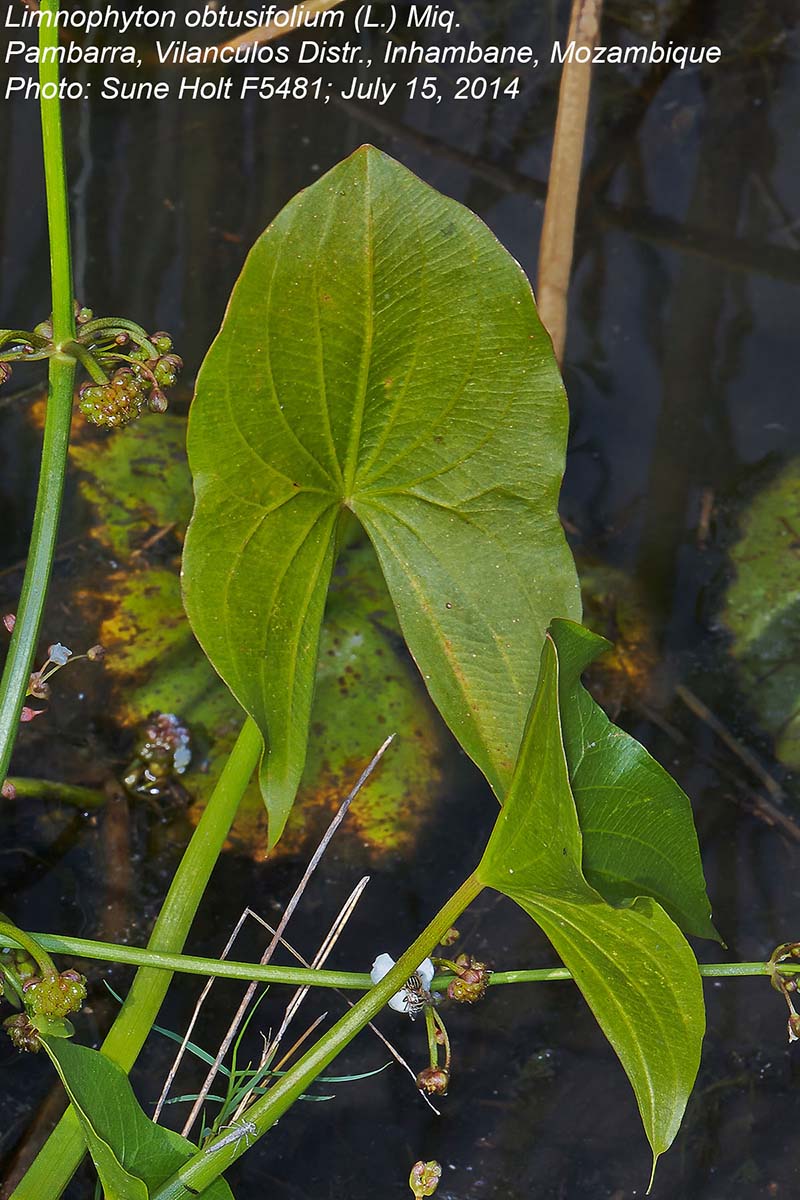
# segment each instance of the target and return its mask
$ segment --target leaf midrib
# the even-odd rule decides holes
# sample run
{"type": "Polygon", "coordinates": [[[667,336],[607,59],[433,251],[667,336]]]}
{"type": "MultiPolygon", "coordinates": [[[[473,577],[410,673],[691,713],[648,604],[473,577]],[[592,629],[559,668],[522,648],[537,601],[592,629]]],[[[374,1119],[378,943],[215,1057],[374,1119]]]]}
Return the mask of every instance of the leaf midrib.
{"type": "Polygon", "coordinates": [[[370,189],[370,154],[364,156],[366,185],[364,189],[367,231],[366,245],[367,259],[364,343],[359,368],[353,417],[343,473],[344,503],[350,507],[356,477],[373,351],[375,330],[375,294],[374,271],[375,261],[374,238],[374,222],[370,189]]]}

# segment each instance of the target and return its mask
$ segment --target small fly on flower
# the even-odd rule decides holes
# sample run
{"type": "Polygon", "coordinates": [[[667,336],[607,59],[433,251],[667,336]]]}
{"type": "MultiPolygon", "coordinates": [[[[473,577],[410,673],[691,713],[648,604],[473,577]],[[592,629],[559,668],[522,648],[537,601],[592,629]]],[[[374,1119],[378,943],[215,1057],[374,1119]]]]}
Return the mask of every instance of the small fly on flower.
{"type": "Polygon", "coordinates": [[[412,1021],[423,1012],[426,1006],[434,1003],[433,994],[424,986],[426,985],[418,972],[411,975],[406,982],[402,993],[406,1002],[406,1010],[412,1021]]]}

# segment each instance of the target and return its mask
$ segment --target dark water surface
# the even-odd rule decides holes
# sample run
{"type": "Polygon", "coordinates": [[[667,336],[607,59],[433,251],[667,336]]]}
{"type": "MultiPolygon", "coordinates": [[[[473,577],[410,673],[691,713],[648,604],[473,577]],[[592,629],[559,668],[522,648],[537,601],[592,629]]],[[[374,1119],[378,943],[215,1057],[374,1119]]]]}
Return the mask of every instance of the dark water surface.
{"type": "MultiPolygon", "coordinates": [[[[634,38],[717,42],[727,49],[721,65],[701,70],[603,68],[596,73],[565,367],[573,419],[563,509],[579,558],[622,567],[644,599],[662,661],[649,705],[627,704],[619,718],[673,771],[693,800],[715,918],[734,960],[763,959],[781,941],[799,937],[800,846],[736,803],[753,783],[707,727],[674,699],[675,683],[687,684],[794,792],[736,688],[714,607],[726,579],[725,550],[740,509],[757,484],[800,451],[797,374],[800,201],[798,9],[793,2],[608,3],[605,42],[634,38]],[[703,537],[704,503],[714,515],[703,537]]],[[[369,140],[481,215],[534,279],[559,75],[549,65],[532,75],[520,100],[431,107],[398,97],[383,109],[301,103],[89,104],[66,108],[77,294],[99,314],[115,311],[172,332],[192,377],[215,333],[248,247],[287,199],[360,144],[369,140]]],[[[629,1085],[574,987],[555,984],[498,989],[484,1005],[449,1017],[457,1061],[452,1089],[436,1119],[399,1069],[338,1089],[333,1102],[298,1105],[229,1176],[237,1197],[350,1200],[409,1196],[405,1181],[415,1158],[438,1158],[445,1166],[443,1200],[549,1200],[643,1195],[650,1167],[629,1085]]],[[[715,1200],[797,1195],[800,1059],[786,1047],[784,1004],[763,979],[706,984],[709,1028],[700,1076],[679,1139],[661,1164],[653,1196],[715,1200]]],[[[3,907],[27,927],[93,935],[118,900],[105,820],[32,804],[2,809],[3,907]]],[[[370,886],[332,961],[363,970],[379,950],[401,950],[473,864],[492,820],[494,801],[464,766],[411,864],[372,864],[370,886]]],[[[7,104],[0,127],[2,264],[0,272],[0,325],[33,327],[49,307],[47,245],[35,105],[7,104]]],[[[190,948],[216,954],[245,903],[273,919],[300,876],[299,860],[265,868],[227,857],[219,863],[190,948]]],[[[26,404],[0,399],[0,567],[11,567],[26,551],[39,441],[25,418],[26,404]]],[[[466,0],[456,6],[470,38],[547,46],[566,29],[566,4],[524,0],[466,0]]],[[[552,964],[554,953],[510,903],[484,897],[464,921],[469,949],[503,967],[552,964]]],[[[43,736],[23,731],[15,770],[50,774],[105,753],[102,701],[90,693],[55,721],[51,760],[42,767],[43,736]]],[[[122,927],[141,944],[180,848],[144,809],[133,815],[134,881],[122,927]]],[[[48,1068],[0,1047],[0,1153],[8,1157],[51,1082],[48,1068]]],[[[309,955],[358,876],[332,855],[292,925],[293,942],[309,955]]],[[[168,1043],[152,1041],[134,1077],[142,1100],[154,1100],[172,1057],[168,1043]]],[[[386,1013],[381,1025],[415,1065],[424,1058],[424,1031],[386,1013]]],[[[365,1033],[337,1065],[337,1074],[386,1062],[383,1046],[365,1033]]],[[[173,988],[162,1021],[183,1030],[199,987],[191,982],[173,988]]],[[[209,1046],[241,993],[218,986],[203,1025],[209,1046]]],[[[98,987],[82,1034],[95,1035],[111,1015],[98,987]]],[[[11,607],[20,575],[0,574],[1,603],[11,607]]],[[[80,507],[68,499],[64,537],[79,532],[80,507]]],[[[307,1011],[338,1013],[340,1001],[314,996],[307,1011]]],[[[264,1004],[262,1028],[280,1021],[281,1003],[264,1004]]],[[[67,585],[74,566],[68,553],[59,560],[57,578],[67,585]]],[[[69,1196],[89,1197],[88,1175],[79,1177],[69,1196]]],[[[110,978],[123,991],[131,975],[118,970],[110,978]]],[[[726,954],[701,945],[708,961],[726,954]]]]}

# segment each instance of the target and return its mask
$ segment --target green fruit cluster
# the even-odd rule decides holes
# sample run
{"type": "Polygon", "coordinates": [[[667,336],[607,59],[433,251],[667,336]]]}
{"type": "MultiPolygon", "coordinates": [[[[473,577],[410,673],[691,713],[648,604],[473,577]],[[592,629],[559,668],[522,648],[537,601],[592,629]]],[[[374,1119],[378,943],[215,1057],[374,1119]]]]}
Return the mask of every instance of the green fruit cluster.
{"type": "Polygon", "coordinates": [[[62,1018],[80,1009],[87,995],[86,981],[84,977],[74,970],[67,970],[59,974],[52,974],[28,981],[24,989],[26,1007],[33,1016],[45,1016],[51,1018],[62,1018]]]}

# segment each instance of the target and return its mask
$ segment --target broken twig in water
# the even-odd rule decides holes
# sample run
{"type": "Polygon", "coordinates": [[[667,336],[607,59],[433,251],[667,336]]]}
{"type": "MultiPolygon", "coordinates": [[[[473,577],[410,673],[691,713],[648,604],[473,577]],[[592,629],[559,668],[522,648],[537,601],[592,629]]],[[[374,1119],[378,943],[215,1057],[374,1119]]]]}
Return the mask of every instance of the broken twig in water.
{"type": "Polygon", "coordinates": [[[690,689],[680,684],[676,689],[676,695],[688,709],[705,722],[761,783],[778,803],[785,803],[786,794],[780,785],[769,773],[754,754],[740,742],[700,699],[690,689]]]}

